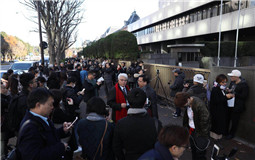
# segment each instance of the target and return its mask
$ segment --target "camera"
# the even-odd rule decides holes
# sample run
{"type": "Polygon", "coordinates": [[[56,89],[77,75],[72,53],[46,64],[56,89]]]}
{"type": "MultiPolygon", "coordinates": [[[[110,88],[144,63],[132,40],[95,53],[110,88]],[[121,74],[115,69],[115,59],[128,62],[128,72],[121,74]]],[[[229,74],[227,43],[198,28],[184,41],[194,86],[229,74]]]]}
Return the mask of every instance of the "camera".
{"type": "Polygon", "coordinates": [[[157,74],[161,73],[160,72],[158,68],[157,70],[157,74]]]}

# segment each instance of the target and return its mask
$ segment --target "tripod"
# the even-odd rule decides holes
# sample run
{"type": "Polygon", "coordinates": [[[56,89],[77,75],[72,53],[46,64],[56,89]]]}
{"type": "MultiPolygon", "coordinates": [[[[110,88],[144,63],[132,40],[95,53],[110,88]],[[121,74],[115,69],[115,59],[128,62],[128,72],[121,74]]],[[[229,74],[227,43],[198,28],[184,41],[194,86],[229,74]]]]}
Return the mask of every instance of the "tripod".
{"type": "Polygon", "coordinates": [[[165,90],[164,90],[162,82],[159,76],[159,70],[157,70],[157,74],[155,78],[156,78],[156,81],[154,85],[154,90],[156,90],[156,94],[161,84],[161,87],[164,93],[165,97],[166,101],[167,100],[167,96],[165,90]]]}

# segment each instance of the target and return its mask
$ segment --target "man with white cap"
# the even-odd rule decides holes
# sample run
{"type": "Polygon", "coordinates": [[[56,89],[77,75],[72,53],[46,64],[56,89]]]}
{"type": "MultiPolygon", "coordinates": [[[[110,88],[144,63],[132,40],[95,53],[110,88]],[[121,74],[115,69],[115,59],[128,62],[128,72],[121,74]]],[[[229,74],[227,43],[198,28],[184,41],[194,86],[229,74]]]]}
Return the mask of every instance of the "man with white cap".
{"type": "Polygon", "coordinates": [[[246,81],[244,80],[246,79],[241,78],[241,72],[238,70],[232,70],[232,72],[227,74],[230,76],[231,81],[228,92],[232,93],[232,99],[234,96],[234,105],[229,105],[228,112],[229,114],[228,119],[229,117],[228,125],[232,124],[230,128],[229,133],[229,135],[225,138],[230,139],[232,139],[235,135],[240,117],[241,113],[245,110],[245,103],[246,99],[248,96],[248,91],[249,89],[246,81]]]}
{"type": "Polygon", "coordinates": [[[199,98],[204,101],[206,101],[206,95],[207,97],[206,92],[207,92],[205,88],[203,86],[204,80],[204,76],[201,74],[196,74],[193,78],[193,83],[194,85],[189,88],[187,92],[187,94],[188,92],[190,96],[194,96],[199,98]]]}

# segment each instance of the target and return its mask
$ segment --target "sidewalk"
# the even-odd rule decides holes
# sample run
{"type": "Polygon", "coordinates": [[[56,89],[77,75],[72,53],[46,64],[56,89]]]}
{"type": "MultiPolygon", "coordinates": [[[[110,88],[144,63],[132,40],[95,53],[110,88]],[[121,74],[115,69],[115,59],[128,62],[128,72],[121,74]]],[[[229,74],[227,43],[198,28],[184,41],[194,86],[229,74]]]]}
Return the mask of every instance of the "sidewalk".
{"type": "MultiPolygon", "coordinates": [[[[224,155],[222,154],[228,155],[231,150],[231,149],[236,148],[238,149],[237,153],[230,159],[237,160],[254,160],[255,158],[255,151],[254,144],[250,144],[244,141],[237,137],[235,139],[229,140],[223,139],[216,143],[220,146],[220,155],[224,155]]],[[[159,118],[163,124],[163,125],[170,124],[168,123],[173,124],[182,125],[182,122],[183,116],[177,118],[173,118],[172,113],[176,111],[175,110],[173,107],[164,106],[160,105],[158,108],[159,116],[159,118]]],[[[180,159],[181,160],[191,160],[191,150],[189,149],[190,150],[186,150],[180,159]]],[[[212,149],[215,142],[212,138],[211,141],[209,148],[207,150],[207,159],[209,160],[210,158],[212,149]]]]}

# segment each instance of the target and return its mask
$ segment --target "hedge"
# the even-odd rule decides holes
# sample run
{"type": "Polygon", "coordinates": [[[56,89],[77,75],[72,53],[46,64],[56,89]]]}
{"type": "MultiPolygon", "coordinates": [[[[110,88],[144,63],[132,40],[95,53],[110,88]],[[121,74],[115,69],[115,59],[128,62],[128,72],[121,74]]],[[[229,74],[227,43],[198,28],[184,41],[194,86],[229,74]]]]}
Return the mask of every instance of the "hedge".
{"type": "MultiPolygon", "coordinates": [[[[248,42],[250,41],[245,42],[242,41],[238,42],[238,48],[237,53],[238,57],[245,56],[255,56],[255,43],[254,41],[248,42]]],[[[205,47],[202,47],[200,51],[203,56],[217,57],[218,55],[218,42],[198,42],[205,44],[205,47]]],[[[234,57],[235,55],[235,48],[236,42],[232,41],[228,41],[230,42],[221,42],[221,47],[220,56],[230,57],[234,57]]],[[[197,41],[196,43],[198,43],[197,41]]]]}
{"type": "Polygon", "coordinates": [[[95,58],[100,58],[104,57],[114,59],[128,59],[133,60],[137,59],[138,53],[138,49],[136,37],[131,33],[127,31],[120,31],[115,33],[114,33],[104,38],[102,38],[97,41],[91,42],[87,47],[83,48],[83,52],[79,52],[79,56],[83,55],[84,57],[95,58]]]}

